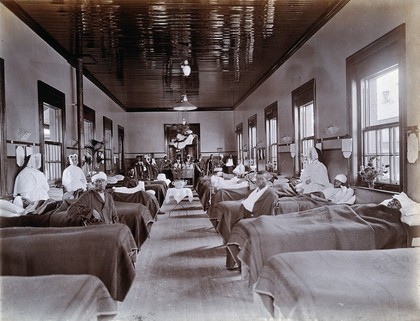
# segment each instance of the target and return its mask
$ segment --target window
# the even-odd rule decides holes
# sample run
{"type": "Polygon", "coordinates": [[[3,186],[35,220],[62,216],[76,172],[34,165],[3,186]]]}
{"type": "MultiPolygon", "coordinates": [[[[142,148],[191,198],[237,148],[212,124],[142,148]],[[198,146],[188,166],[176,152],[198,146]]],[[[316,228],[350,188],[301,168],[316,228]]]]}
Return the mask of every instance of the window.
{"type": "Polygon", "coordinates": [[[244,159],[248,158],[247,157],[243,140],[243,124],[241,123],[236,126],[236,131],[235,129],[236,135],[236,140],[238,155],[238,163],[244,163],[244,159]]]}
{"type": "Polygon", "coordinates": [[[248,131],[249,151],[249,165],[257,165],[257,115],[255,114],[248,119],[248,131]]]}
{"type": "Polygon", "coordinates": [[[117,157],[118,161],[117,166],[118,164],[118,171],[124,173],[125,173],[125,169],[124,158],[125,160],[124,153],[124,139],[125,135],[124,131],[124,127],[118,125],[118,155],[117,157]]]}
{"type": "Polygon", "coordinates": [[[89,145],[91,145],[91,141],[95,138],[95,111],[92,109],[84,105],[83,109],[84,121],[83,120],[84,130],[84,146],[89,145]]]}
{"type": "Polygon", "coordinates": [[[106,117],[103,117],[104,135],[104,160],[105,172],[107,173],[111,173],[113,168],[113,152],[112,139],[113,137],[112,120],[106,117]]]}
{"type": "Polygon", "coordinates": [[[363,147],[363,158],[362,163],[366,164],[371,157],[376,157],[376,161],[380,164],[389,165],[388,173],[377,178],[378,182],[394,184],[399,184],[400,180],[399,165],[400,156],[399,149],[399,109],[398,86],[398,66],[393,66],[389,70],[385,70],[376,75],[361,79],[360,83],[362,96],[361,106],[362,112],[362,135],[361,143],[363,147]]]}
{"type": "Polygon", "coordinates": [[[43,156],[43,171],[49,182],[53,184],[60,180],[62,176],[62,172],[64,165],[64,156],[63,145],[65,128],[64,130],[64,114],[65,98],[64,94],[58,91],[44,83],[39,81],[38,83],[40,122],[41,152],[43,156]]]}
{"type": "Polygon", "coordinates": [[[296,129],[295,134],[296,148],[295,169],[295,174],[299,174],[302,169],[306,166],[307,154],[309,148],[314,146],[315,138],[315,85],[315,81],[311,80],[292,92],[294,125],[296,129]]]}
{"type": "Polygon", "coordinates": [[[405,119],[403,111],[403,88],[402,81],[404,77],[405,56],[404,49],[404,27],[402,26],[389,33],[347,59],[348,81],[349,85],[348,89],[352,104],[351,105],[353,136],[357,138],[356,159],[353,165],[354,177],[360,185],[364,186],[368,183],[363,181],[357,174],[361,165],[365,166],[371,157],[375,157],[375,165],[383,165],[388,166],[388,172],[384,175],[376,178],[375,184],[376,188],[398,191],[403,190],[405,168],[402,155],[405,144],[405,136],[401,133],[405,126],[405,119]]]}
{"type": "Polygon", "coordinates": [[[265,121],[266,139],[267,153],[266,158],[267,156],[266,162],[267,161],[266,166],[269,171],[277,172],[277,156],[278,136],[277,123],[278,125],[277,108],[277,102],[276,102],[265,108],[265,121]]]}

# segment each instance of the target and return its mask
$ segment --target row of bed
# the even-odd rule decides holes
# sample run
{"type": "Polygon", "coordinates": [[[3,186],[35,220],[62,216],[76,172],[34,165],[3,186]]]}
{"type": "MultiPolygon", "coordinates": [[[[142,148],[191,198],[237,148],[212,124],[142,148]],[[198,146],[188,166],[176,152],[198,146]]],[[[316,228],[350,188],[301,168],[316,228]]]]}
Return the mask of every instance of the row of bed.
{"type": "Polygon", "coordinates": [[[389,194],[356,189],[356,205],[334,204],[317,195],[297,195],[287,184],[273,185],[279,194],[272,211],[256,218],[238,219],[238,205],[251,189],[233,185],[227,188],[215,186],[210,178],[202,178],[197,185],[198,195],[211,221],[222,238],[227,250],[227,268],[233,268],[239,266],[243,277],[247,278],[250,287],[276,320],[418,320],[420,309],[420,249],[412,248],[406,225],[401,223],[401,210],[385,206],[382,202],[389,194]]]}
{"type": "Polygon", "coordinates": [[[139,191],[132,193],[120,193],[111,188],[107,191],[113,196],[119,219],[119,224],[84,226],[82,221],[68,216],[65,209],[75,200],[48,200],[33,213],[20,216],[0,216],[0,256],[1,308],[0,315],[6,320],[103,320],[112,319],[117,314],[118,302],[124,300],[134,280],[136,259],[141,247],[151,235],[151,229],[166,195],[167,187],[166,182],[155,181],[145,184],[146,190],[152,189],[154,193],[139,191]]]}

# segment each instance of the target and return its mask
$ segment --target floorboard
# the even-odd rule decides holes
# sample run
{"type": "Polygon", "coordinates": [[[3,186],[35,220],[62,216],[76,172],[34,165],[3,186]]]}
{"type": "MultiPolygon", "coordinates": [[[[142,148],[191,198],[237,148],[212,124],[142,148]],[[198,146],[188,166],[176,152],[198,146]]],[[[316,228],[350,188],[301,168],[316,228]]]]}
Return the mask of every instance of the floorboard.
{"type": "Polygon", "coordinates": [[[260,301],[255,301],[246,281],[242,279],[239,271],[230,271],[225,268],[225,250],[221,238],[216,232],[202,208],[195,192],[192,204],[186,199],[182,201],[183,208],[178,206],[169,215],[169,211],[174,207],[174,201],[164,205],[162,209],[166,214],[158,216],[158,221],[153,224],[151,236],[142,247],[137,259],[135,280],[124,302],[119,304],[119,312],[115,320],[128,321],[263,321],[270,321],[270,316],[260,301]]]}

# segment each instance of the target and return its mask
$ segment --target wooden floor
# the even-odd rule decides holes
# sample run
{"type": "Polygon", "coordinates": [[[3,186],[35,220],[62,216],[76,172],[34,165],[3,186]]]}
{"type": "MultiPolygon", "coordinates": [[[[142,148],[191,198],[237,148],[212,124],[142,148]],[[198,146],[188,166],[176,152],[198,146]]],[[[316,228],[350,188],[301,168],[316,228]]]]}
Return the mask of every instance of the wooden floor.
{"type": "Polygon", "coordinates": [[[158,221],[153,224],[151,237],[143,246],[137,258],[136,271],[136,278],[124,302],[119,304],[118,309],[119,313],[114,320],[135,321],[256,321],[263,321],[272,320],[260,301],[253,299],[253,295],[245,280],[241,280],[240,271],[230,271],[225,268],[225,250],[221,238],[216,232],[202,208],[194,191],[194,201],[190,204],[186,199],[181,202],[185,209],[179,206],[181,210],[174,209],[169,217],[169,213],[175,204],[174,200],[162,207],[166,214],[158,216],[158,221]]]}

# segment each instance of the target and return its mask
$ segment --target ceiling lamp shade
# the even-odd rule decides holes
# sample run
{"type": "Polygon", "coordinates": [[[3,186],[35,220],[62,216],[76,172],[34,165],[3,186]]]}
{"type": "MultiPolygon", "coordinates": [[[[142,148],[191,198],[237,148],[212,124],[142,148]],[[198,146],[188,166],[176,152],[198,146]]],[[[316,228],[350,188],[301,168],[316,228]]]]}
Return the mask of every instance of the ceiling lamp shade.
{"type": "Polygon", "coordinates": [[[183,95],[183,96],[180,102],[176,103],[173,109],[177,111],[190,111],[198,109],[196,108],[198,107],[194,105],[189,102],[186,95],[183,95]]]}
{"type": "Polygon", "coordinates": [[[191,74],[191,68],[188,63],[188,60],[185,60],[183,64],[181,66],[182,72],[183,70],[183,74],[186,78],[187,77],[191,74]]]}

